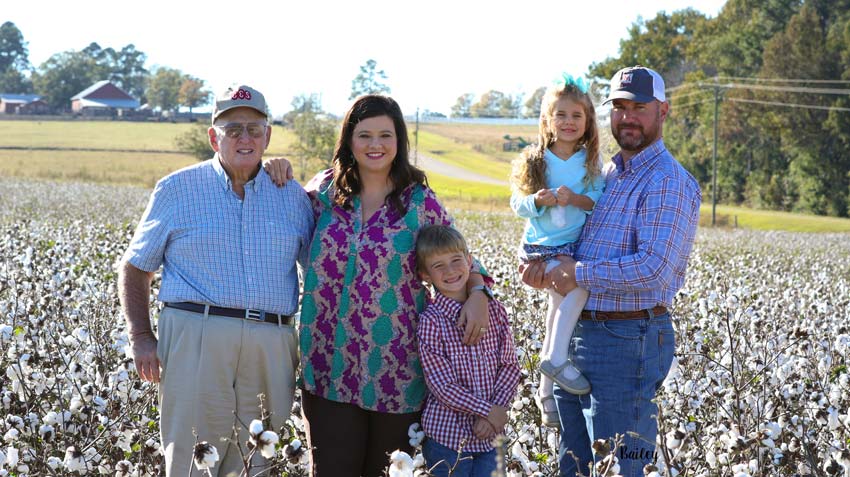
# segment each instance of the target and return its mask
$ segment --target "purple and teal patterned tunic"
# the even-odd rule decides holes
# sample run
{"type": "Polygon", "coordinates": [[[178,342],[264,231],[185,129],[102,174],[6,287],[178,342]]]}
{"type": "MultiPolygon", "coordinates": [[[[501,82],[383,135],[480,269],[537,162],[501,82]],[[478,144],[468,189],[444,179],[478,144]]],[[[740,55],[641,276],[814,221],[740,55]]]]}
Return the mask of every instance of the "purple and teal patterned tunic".
{"type": "Polygon", "coordinates": [[[304,287],[299,335],[302,367],[301,384],[306,391],[332,401],[354,404],[364,409],[392,413],[409,413],[422,409],[426,395],[426,387],[417,349],[416,332],[419,312],[425,308],[427,293],[415,271],[415,238],[419,227],[432,224],[450,224],[452,220],[431,189],[416,183],[402,192],[402,201],[408,210],[403,216],[387,203],[363,224],[359,197],[354,197],[350,211],[333,203],[334,188],[331,169],[318,173],[305,187],[312,201],[317,220],[304,287]]]}

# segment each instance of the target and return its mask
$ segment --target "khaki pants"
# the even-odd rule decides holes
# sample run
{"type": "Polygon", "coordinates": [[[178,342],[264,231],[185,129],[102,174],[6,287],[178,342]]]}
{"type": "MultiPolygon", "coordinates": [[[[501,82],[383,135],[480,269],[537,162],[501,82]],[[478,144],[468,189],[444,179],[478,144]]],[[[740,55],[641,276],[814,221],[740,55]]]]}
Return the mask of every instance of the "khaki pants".
{"type": "MultiPolygon", "coordinates": [[[[295,373],[298,361],[297,337],[293,326],[284,326],[235,318],[196,313],[165,307],[160,316],[158,354],[163,369],[159,391],[161,436],[166,465],[166,476],[201,476],[191,461],[196,432],[198,441],[207,441],[218,449],[220,459],[213,469],[213,476],[237,476],[243,468],[241,455],[236,443],[246,452],[247,425],[261,416],[258,394],[264,394],[263,406],[271,416],[272,430],[277,432],[289,417],[293,400],[295,373]],[[232,442],[234,426],[239,430],[237,441],[232,442]]],[[[252,465],[263,465],[263,458],[257,453],[252,465]]]]}

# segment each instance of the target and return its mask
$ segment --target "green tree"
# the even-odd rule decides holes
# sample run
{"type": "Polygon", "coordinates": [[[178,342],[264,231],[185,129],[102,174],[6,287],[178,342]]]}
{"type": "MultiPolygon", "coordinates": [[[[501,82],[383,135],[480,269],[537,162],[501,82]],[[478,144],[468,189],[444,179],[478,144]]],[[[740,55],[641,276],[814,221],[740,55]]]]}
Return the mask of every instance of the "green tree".
{"type": "Polygon", "coordinates": [[[0,92],[9,93],[32,93],[32,84],[28,74],[31,69],[28,57],[27,45],[22,34],[15,24],[7,21],[0,25],[0,92]]]}
{"type": "Polygon", "coordinates": [[[181,85],[183,84],[184,76],[180,70],[166,67],[160,67],[156,71],[150,81],[146,95],[148,101],[153,107],[157,107],[164,111],[173,111],[177,109],[180,104],[179,98],[181,85]]]}
{"type": "Polygon", "coordinates": [[[694,69],[695,65],[689,59],[687,53],[696,33],[704,26],[706,19],[704,15],[692,9],[684,9],[669,15],[662,11],[653,19],[646,21],[639,17],[629,28],[628,37],[620,41],[620,53],[618,57],[610,57],[603,61],[590,65],[590,75],[605,80],[610,79],[616,71],[624,67],[638,64],[649,67],[657,71],[663,76],[668,87],[681,83],[686,73],[694,69]]]}
{"type": "Polygon", "coordinates": [[[115,54],[111,64],[112,70],[111,79],[127,93],[143,102],[146,101],[145,93],[150,76],[150,72],[145,67],[147,57],[145,53],[136,49],[133,44],[128,44],[115,54]]]}
{"type": "Polygon", "coordinates": [[[189,75],[185,75],[179,89],[178,96],[178,104],[189,108],[190,115],[193,108],[205,105],[209,103],[211,94],[209,90],[204,89],[205,84],[204,81],[189,75]]]}
{"type": "Polygon", "coordinates": [[[478,101],[470,107],[470,112],[472,117],[486,118],[507,117],[511,117],[513,109],[514,103],[512,98],[504,93],[496,90],[490,90],[482,95],[478,101]]]}
{"type": "MultiPolygon", "coordinates": [[[[774,109],[771,114],[774,123],[780,127],[782,150],[790,159],[789,174],[798,196],[794,206],[794,210],[832,215],[847,215],[848,198],[846,192],[850,184],[846,173],[850,168],[850,150],[845,145],[848,131],[829,131],[824,125],[829,124],[830,112],[822,109],[800,109],[793,111],[774,109]]],[[[838,78],[847,67],[840,64],[842,44],[829,40],[829,33],[835,25],[837,30],[845,28],[848,8],[847,2],[809,1],[789,21],[784,31],[774,36],[765,47],[761,75],[768,77],[780,76],[817,80],[838,78]]],[[[788,95],[778,96],[772,91],[759,96],[767,100],[826,106],[835,101],[834,96],[808,93],[795,93],[793,101],[787,101],[788,95]]]]}
{"type": "Polygon", "coordinates": [[[20,71],[14,68],[7,68],[4,72],[0,72],[0,92],[18,94],[23,94],[32,93],[33,87],[31,80],[20,71]]]}
{"type": "Polygon", "coordinates": [[[461,95],[457,99],[455,105],[452,106],[451,111],[451,116],[455,118],[467,118],[471,117],[471,108],[475,97],[473,93],[469,93],[461,95]]]}
{"type": "Polygon", "coordinates": [[[546,87],[538,87],[525,103],[525,111],[523,117],[528,118],[539,118],[541,110],[541,103],[546,91],[546,87]]]}
{"type": "Polygon", "coordinates": [[[209,159],[214,154],[209,142],[208,125],[198,123],[194,125],[188,130],[174,138],[174,143],[178,150],[194,157],[200,161],[209,159]]]}
{"type": "Polygon", "coordinates": [[[97,82],[108,76],[108,69],[98,62],[91,56],[81,51],[66,51],[55,54],[39,66],[38,70],[33,74],[33,84],[36,93],[42,96],[51,107],[56,110],[70,110],[70,98],[97,82]]]}
{"type": "Polygon", "coordinates": [[[284,115],[291,123],[298,140],[295,145],[300,165],[298,173],[301,181],[305,181],[307,172],[331,167],[337,134],[338,121],[323,112],[317,94],[310,95],[300,95],[294,98],[292,102],[293,110],[284,115]]]}
{"type": "Polygon", "coordinates": [[[293,109],[283,115],[283,121],[284,125],[292,125],[295,119],[299,114],[308,112],[311,113],[319,114],[323,112],[321,105],[320,95],[315,93],[308,95],[304,94],[294,97],[291,103],[292,108],[293,109]]]}
{"type": "Polygon", "coordinates": [[[27,45],[21,32],[14,23],[7,21],[0,25],[0,72],[4,71],[8,68],[13,68],[19,71],[29,69],[30,65],[28,57],[28,52],[27,45]]]}
{"type": "Polygon", "coordinates": [[[352,82],[352,90],[349,99],[354,99],[361,95],[368,94],[389,94],[391,90],[382,80],[386,80],[387,76],[383,70],[377,70],[377,62],[370,58],[364,65],[360,66],[360,72],[352,82]]]}

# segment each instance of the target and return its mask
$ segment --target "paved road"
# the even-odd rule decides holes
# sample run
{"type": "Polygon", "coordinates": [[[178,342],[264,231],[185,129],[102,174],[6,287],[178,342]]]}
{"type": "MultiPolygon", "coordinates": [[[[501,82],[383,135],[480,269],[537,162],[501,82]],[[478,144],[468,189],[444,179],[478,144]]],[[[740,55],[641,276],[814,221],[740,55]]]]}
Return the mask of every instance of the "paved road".
{"type": "MultiPolygon", "coordinates": [[[[479,174],[474,172],[437,159],[432,156],[427,156],[419,152],[417,165],[427,172],[431,172],[467,181],[472,181],[498,185],[508,185],[507,180],[501,180],[479,174]]],[[[411,162],[415,159],[411,150],[411,162]]]]}

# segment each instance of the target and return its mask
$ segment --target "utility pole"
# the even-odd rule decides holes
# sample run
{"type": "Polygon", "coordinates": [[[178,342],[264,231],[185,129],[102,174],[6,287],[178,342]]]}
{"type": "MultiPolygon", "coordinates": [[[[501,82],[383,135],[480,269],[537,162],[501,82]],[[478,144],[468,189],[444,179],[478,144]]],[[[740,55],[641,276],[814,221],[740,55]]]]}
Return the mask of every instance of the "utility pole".
{"type": "Polygon", "coordinates": [[[717,154],[718,132],[718,115],[719,93],[719,86],[715,85],[714,88],[714,124],[713,131],[714,135],[713,146],[713,151],[712,166],[713,170],[712,179],[712,228],[716,225],[717,186],[717,154]]]}
{"type": "Polygon", "coordinates": [[[414,137],[414,166],[418,166],[418,141],[419,119],[419,107],[417,107],[416,113],[416,117],[414,137]]]}

